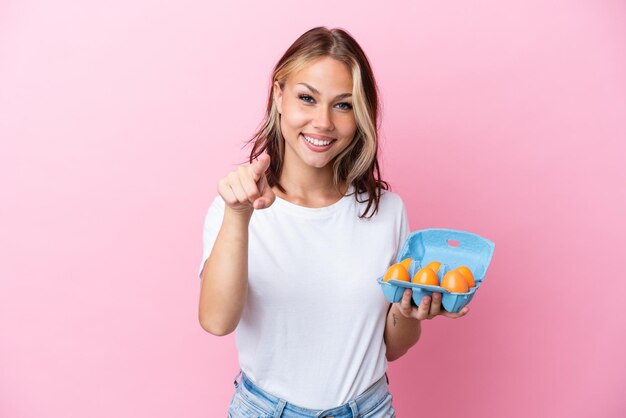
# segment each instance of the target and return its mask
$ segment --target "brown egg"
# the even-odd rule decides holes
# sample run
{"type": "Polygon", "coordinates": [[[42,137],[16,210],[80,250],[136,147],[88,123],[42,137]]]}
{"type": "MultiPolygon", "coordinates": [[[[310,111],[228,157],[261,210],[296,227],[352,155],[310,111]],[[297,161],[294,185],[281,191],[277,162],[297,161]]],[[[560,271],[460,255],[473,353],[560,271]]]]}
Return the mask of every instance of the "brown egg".
{"type": "Polygon", "coordinates": [[[392,279],[397,280],[409,282],[410,278],[407,270],[404,265],[400,264],[401,263],[397,263],[390,266],[384,276],[382,281],[388,281],[392,279]]]}
{"type": "Polygon", "coordinates": [[[438,271],[441,265],[441,262],[436,261],[432,261],[434,262],[431,262],[425,267],[430,268],[436,273],[438,273],[438,271]]]}
{"type": "Polygon", "coordinates": [[[400,262],[407,270],[409,269],[412,262],[412,259],[410,258],[406,258],[400,262]]]}
{"type": "Polygon", "coordinates": [[[416,272],[411,282],[417,284],[429,285],[438,286],[439,282],[436,273],[432,269],[428,267],[424,267],[416,272]]]}
{"type": "Polygon", "coordinates": [[[455,270],[451,270],[444,276],[441,283],[441,287],[451,292],[456,293],[466,293],[470,290],[466,279],[459,271],[455,270]]]}
{"type": "Polygon", "coordinates": [[[475,282],[473,274],[470,269],[466,266],[460,266],[455,269],[455,270],[459,271],[465,278],[468,283],[468,285],[471,289],[471,287],[475,287],[475,282]]]}

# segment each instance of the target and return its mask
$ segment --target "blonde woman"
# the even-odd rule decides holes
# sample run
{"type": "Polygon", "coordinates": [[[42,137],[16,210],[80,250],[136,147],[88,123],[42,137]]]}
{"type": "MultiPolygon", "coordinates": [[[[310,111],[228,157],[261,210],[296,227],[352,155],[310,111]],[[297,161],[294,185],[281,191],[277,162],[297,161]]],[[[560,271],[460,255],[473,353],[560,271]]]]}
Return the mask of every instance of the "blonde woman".
{"type": "Polygon", "coordinates": [[[381,179],[378,162],[378,100],[376,84],[366,56],[355,40],[344,30],[319,27],[307,31],[291,45],[274,68],[265,121],[251,140],[250,160],[219,180],[217,195],[206,214],[204,230],[204,253],[200,269],[201,285],[198,320],[207,332],[220,336],[235,331],[241,371],[235,379],[235,391],[228,412],[230,417],[395,417],[386,374],[387,363],[404,355],[420,338],[420,321],[440,315],[455,318],[467,314],[467,308],[455,315],[442,310],[440,293],[424,299],[419,307],[411,306],[409,289],[400,303],[387,303],[376,280],[394,260],[410,231],[403,200],[381,179]]]}

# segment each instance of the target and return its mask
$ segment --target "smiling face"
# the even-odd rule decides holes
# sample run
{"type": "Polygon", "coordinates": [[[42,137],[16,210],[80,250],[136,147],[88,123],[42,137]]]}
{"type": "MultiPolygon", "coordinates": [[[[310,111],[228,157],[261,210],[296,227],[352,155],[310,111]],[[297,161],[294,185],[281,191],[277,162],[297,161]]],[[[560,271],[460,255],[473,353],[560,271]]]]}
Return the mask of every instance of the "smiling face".
{"type": "Polygon", "coordinates": [[[274,85],[274,98],[277,109],[281,116],[280,126],[285,142],[284,160],[286,166],[303,169],[312,168],[332,170],[331,161],[351,144],[355,134],[357,127],[352,105],[352,94],[353,82],[350,70],[346,64],[329,57],[323,57],[309,63],[297,72],[288,77],[282,88],[277,81],[274,85]]]}

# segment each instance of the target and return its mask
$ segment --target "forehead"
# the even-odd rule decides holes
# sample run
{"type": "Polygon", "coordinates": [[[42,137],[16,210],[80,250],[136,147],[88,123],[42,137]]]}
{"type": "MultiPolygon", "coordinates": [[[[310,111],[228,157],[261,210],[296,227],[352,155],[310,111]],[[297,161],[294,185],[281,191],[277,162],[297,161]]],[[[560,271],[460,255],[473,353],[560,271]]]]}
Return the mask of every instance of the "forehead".
{"type": "Polygon", "coordinates": [[[305,83],[310,85],[320,91],[323,95],[327,94],[332,95],[352,92],[352,84],[353,82],[351,72],[348,66],[342,62],[330,57],[322,57],[305,64],[302,68],[287,79],[287,84],[294,86],[299,83],[305,83]]]}

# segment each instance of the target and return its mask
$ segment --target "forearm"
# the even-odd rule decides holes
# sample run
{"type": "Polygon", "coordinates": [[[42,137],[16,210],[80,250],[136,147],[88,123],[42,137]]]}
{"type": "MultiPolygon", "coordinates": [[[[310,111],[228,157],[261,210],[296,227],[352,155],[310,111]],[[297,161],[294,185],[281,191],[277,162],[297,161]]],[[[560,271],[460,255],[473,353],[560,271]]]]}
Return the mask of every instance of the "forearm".
{"type": "Polygon", "coordinates": [[[421,333],[421,321],[413,318],[407,318],[401,314],[396,304],[393,303],[387,314],[384,336],[384,340],[387,348],[387,352],[386,356],[388,361],[393,361],[404,355],[410,348],[416,344],[420,337],[421,333]]]}
{"type": "Polygon", "coordinates": [[[248,286],[248,229],[250,217],[236,213],[226,207],[223,222],[210,255],[206,262],[203,270],[199,306],[199,320],[204,330],[216,335],[225,335],[234,331],[240,319],[247,296],[248,286]]]}

